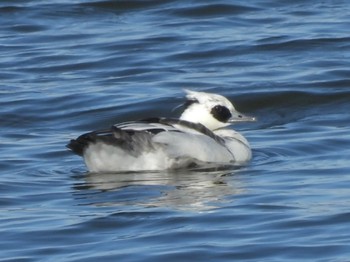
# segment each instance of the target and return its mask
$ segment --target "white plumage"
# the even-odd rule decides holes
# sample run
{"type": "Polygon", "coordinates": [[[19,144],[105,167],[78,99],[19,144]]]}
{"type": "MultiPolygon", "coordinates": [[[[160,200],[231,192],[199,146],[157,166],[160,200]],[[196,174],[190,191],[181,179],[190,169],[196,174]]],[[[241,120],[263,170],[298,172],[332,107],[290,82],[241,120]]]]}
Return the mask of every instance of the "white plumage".
{"type": "Polygon", "coordinates": [[[247,117],[237,112],[231,102],[221,95],[185,90],[187,94],[184,112],[179,119],[167,118],[153,118],[137,121],[118,124],[107,130],[86,133],[71,141],[67,146],[75,153],[83,157],[86,165],[90,172],[108,172],[175,169],[211,165],[238,165],[243,164],[251,159],[251,151],[248,141],[240,134],[232,129],[222,129],[235,122],[254,121],[253,117],[247,117]]]}

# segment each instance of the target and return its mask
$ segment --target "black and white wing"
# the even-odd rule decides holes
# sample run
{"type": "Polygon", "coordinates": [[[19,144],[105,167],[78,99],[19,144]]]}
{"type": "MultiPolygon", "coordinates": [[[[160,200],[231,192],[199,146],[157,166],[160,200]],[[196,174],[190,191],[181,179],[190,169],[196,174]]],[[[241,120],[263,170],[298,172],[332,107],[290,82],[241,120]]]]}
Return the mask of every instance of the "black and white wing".
{"type": "MultiPolygon", "coordinates": [[[[110,145],[114,145],[123,149],[129,152],[136,153],[143,150],[150,150],[153,146],[153,137],[161,133],[165,133],[160,137],[169,137],[171,140],[172,133],[176,133],[198,135],[206,136],[220,144],[224,143],[222,139],[211,131],[202,125],[182,120],[167,118],[150,118],[144,120],[120,123],[115,125],[108,129],[89,132],[82,135],[76,139],[72,139],[67,146],[71,150],[78,155],[83,155],[86,148],[91,144],[97,143],[99,142],[110,145]]],[[[157,141],[161,144],[161,139],[157,141]]]]}

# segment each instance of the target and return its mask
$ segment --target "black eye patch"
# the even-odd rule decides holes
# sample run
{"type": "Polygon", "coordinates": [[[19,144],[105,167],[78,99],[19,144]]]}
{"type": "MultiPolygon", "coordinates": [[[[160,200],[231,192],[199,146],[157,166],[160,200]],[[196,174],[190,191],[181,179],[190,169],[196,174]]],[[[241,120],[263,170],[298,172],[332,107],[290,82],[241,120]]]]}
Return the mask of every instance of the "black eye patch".
{"type": "Polygon", "coordinates": [[[221,105],[217,105],[211,109],[211,113],[215,119],[219,120],[218,121],[226,123],[231,117],[232,115],[230,111],[227,107],[221,105]]]}

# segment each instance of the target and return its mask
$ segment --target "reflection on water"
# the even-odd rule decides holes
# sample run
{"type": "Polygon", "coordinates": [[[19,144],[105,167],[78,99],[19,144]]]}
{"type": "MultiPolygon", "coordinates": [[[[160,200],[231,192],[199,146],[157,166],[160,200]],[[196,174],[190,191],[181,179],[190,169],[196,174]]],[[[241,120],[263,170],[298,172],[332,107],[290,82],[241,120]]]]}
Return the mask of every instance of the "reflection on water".
{"type": "Polygon", "coordinates": [[[350,50],[349,25],[350,1],[341,0],[309,1],[281,1],[263,0],[241,1],[125,1],[103,0],[48,1],[8,0],[0,1],[1,33],[0,135],[1,139],[0,186],[1,261],[38,261],[49,256],[52,261],[218,261],[258,261],[349,261],[350,253],[350,201],[350,126],[349,102],[350,98],[350,50]],[[87,131],[108,127],[115,123],[157,116],[177,117],[179,113],[170,109],[184,102],[182,88],[219,93],[231,99],[240,111],[256,116],[259,122],[233,127],[245,135],[254,151],[250,165],[238,170],[213,170],[116,174],[84,174],[83,162],[65,150],[65,145],[70,138],[87,131]]]}
{"type": "Polygon", "coordinates": [[[139,172],[98,174],[89,173],[79,179],[75,186],[76,196],[87,205],[140,205],[148,207],[169,207],[184,210],[200,211],[214,208],[224,202],[226,197],[241,193],[243,190],[241,182],[236,174],[237,170],[222,170],[218,171],[198,170],[180,170],[182,171],[162,172],[147,172],[143,173],[139,172]]]}

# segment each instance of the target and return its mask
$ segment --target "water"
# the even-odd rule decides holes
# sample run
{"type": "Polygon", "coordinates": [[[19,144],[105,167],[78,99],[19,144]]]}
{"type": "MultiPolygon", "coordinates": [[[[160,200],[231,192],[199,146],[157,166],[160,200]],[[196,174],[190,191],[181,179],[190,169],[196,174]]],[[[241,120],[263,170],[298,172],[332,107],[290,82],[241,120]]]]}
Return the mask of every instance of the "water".
{"type": "Polygon", "coordinates": [[[9,0],[0,2],[0,133],[1,137],[0,188],[0,261],[151,261],[350,261],[350,169],[349,165],[350,141],[349,130],[350,66],[350,4],[347,0],[297,1],[255,0],[251,1],[95,1],[89,0],[59,1],[9,0]],[[237,170],[214,170],[96,175],[86,173],[82,160],[66,150],[65,145],[69,140],[86,131],[110,126],[114,123],[152,116],[175,116],[180,113],[171,110],[183,101],[183,88],[219,93],[234,101],[240,111],[258,117],[258,122],[234,126],[251,142],[254,156],[250,164],[237,170]]]}

